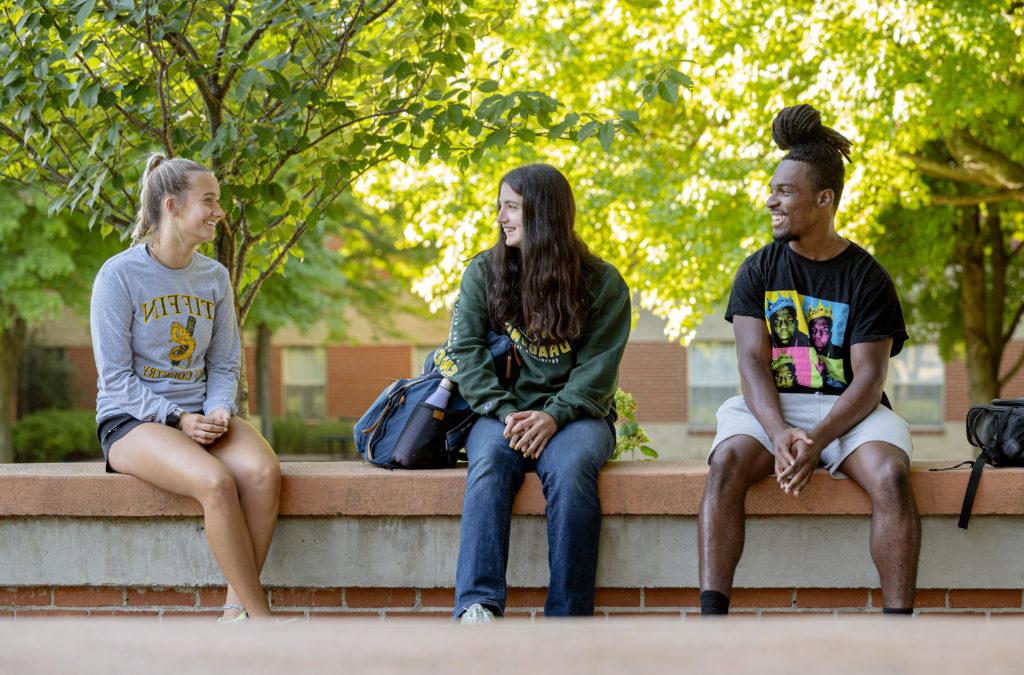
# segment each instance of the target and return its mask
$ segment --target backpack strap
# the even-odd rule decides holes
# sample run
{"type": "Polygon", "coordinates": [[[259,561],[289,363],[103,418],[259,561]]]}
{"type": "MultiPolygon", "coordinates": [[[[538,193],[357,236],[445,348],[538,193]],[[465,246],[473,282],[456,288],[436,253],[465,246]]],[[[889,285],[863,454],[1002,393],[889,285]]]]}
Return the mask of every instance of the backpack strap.
{"type": "Polygon", "coordinates": [[[967,486],[963,503],[957,527],[967,530],[974,501],[984,466],[986,462],[986,454],[983,450],[974,462],[969,480],[967,486]]]}

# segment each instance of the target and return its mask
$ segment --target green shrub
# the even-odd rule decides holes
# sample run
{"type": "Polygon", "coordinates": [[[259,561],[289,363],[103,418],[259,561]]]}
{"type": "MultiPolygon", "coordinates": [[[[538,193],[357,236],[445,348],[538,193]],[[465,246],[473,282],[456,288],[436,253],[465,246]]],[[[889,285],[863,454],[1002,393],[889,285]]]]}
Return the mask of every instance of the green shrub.
{"type": "Polygon", "coordinates": [[[290,417],[288,418],[275,418],[273,424],[273,447],[277,454],[316,454],[341,453],[346,456],[354,454],[354,445],[352,441],[353,422],[342,420],[329,420],[314,422],[290,417]],[[341,438],[342,442],[328,442],[327,437],[341,438]]]}
{"type": "Polygon", "coordinates": [[[637,405],[633,396],[625,392],[621,388],[616,391],[615,398],[615,403],[618,414],[616,446],[611,460],[628,459],[637,460],[637,451],[641,454],[641,460],[658,458],[658,453],[646,444],[651,441],[637,421],[636,416],[637,405]]]}
{"type": "Polygon", "coordinates": [[[102,459],[102,454],[96,434],[95,413],[90,410],[44,410],[24,417],[17,421],[12,428],[12,437],[16,462],[56,462],[89,459],[102,459]]]}

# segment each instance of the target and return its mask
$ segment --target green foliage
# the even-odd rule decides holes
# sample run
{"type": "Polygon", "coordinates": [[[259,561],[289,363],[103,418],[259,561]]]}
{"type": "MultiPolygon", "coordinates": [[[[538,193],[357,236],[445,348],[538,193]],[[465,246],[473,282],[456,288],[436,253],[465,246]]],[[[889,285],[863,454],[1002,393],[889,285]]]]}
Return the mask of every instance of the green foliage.
{"type": "MultiPolygon", "coordinates": [[[[994,190],[1024,200],[1013,166],[1024,167],[1024,129],[1016,112],[1024,108],[1024,8],[1008,0],[944,0],[920,3],[798,0],[768,7],[752,0],[614,4],[596,0],[570,4],[543,0],[509,19],[493,37],[492,51],[515,47],[515,63],[536,64],[516,79],[521,87],[541,86],[569,107],[603,108],[612,114],[637,91],[647,103],[642,133],[621,135],[605,153],[592,141],[600,134],[596,118],[566,119],[567,134],[592,139],[576,147],[539,143],[487,158],[463,172],[390,166],[384,169],[406,186],[413,238],[446,247],[417,288],[436,310],[452,301],[467,257],[493,243],[498,234],[491,209],[500,176],[520,162],[547,161],[563,169],[576,191],[578,231],[593,249],[619,268],[645,308],[666,320],[669,335],[685,340],[725,298],[740,261],[769,240],[771,227],[763,205],[771,171],[783,155],[770,140],[770,120],[783,106],[806,102],[821,109],[824,121],[854,141],[854,158],[836,221],[841,233],[872,249],[887,246],[890,233],[904,248],[884,257],[891,273],[915,286],[907,296],[916,339],[956,334],[955,317],[935,316],[933,292],[957,283],[958,262],[950,257],[950,214],[957,209],[938,203],[951,196],[974,198],[994,190]],[[965,133],[977,143],[971,165],[949,149],[965,133]],[[934,181],[927,158],[956,176],[956,180],[934,181]],[[650,83],[655,72],[666,73],[657,85],[650,83]]],[[[1020,201],[1002,202],[1011,236],[1024,237],[1020,221],[1005,212],[1021,212],[1020,201]]]]}
{"type": "Polygon", "coordinates": [[[22,356],[17,383],[18,387],[17,405],[19,417],[46,409],[68,410],[73,406],[72,383],[72,366],[65,350],[36,347],[29,347],[22,356]]]}
{"type": "Polygon", "coordinates": [[[0,153],[7,178],[42,186],[52,196],[52,212],[77,209],[90,215],[90,226],[129,228],[137,203],[136,185],[148,151],[184,156],[207,163],[219,177],[228,213],[215,242],[215,256],[228,267],[236,291],[239,323],[243,326],[263,283],[295,252],[305,232],[321,227],[342,195],[374,166],[391,161],[425,163],[436,157],[465,169],[514,140],[530,142],[558,125],[563,104],[539,90],[512,86],[511,50],[494,56],[483,69],[467,68],[488,36],[514,13],[514,2],[397,2],[390,0],[290,3],[273,0],[226,4],[166,0],[159,3],[20,0],[8,4],[0,30],[0,59],[4,88],[0,103],[0,153]]]}
{"type": "Polygon", "coordinates": [[[0,330],[6,330],[19,318],[30,327],[55,316],[64,305],[79,310],[87,306],[92,279],[104,259],[119,247],[115,237],[105,238],[84,228],[80,218],[48,214],[39,193],[17,188],[9,183],[0,183],[0,258],[5,262],[0,268],[0,330]]]}
{"type": "Polygon", "coordinates": [[[282,266],[281,273],[270,277],[261,290],[249,319],[255,324],[266,323],[273,331],[285,326],[294,326],[304,330],[319,324],[326,326],[332,340],[348,338],[345,308],[351,305],[383,331],[391,330],[388,320],[394,309],[413,311],[404,296],[410,282],[427,262],[430,250],[408,244],[403,241],[396,205],[381,211],[371,210],[349,195],[343,195],[331,209],[331,217],[319,228],[305,234],[301,256],[295,255],[282,266]]]}
{"type": "Polygon", "coordinates": [[[279,455],[302,454],[320,454],[337,453],[341,450],[345,451],[347,459],[357,459],[352,438],[353,422],[344,420],[328,420],[314,424],[298,418],[275,418],[273,423],[274,433],[274,450],[279,455]],[[339,440],[328,440],[329,436],[339,440]]]}
{"type": "Polygon", "coordinates": [[[57,462],[90,459],[103,459],[96,433],[95,412],[87,410],[47,410],[24,416],[13,425],[12,434],[16,462],[57,462]]]}
{"type": "Polygon", "coordinates": [[[611,460],[619,460],[627,457],[632,460],[637,460],[637,452],[641,454],[640,460],[658,459],[658,452],[646,444],[651,441],[636,419],[636,403],[634,397],[620,388],[615,393],[615,405],[618,413],[616,446],[611,460]]]}

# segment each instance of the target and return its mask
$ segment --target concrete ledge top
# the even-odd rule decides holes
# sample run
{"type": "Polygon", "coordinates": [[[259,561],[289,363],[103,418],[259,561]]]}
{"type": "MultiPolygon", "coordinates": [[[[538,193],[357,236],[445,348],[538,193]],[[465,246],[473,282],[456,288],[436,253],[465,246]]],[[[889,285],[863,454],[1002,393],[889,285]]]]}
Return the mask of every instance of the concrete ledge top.
{"type": "MultiPolygon", "coordinates": [[[[282,516],[456,516],[461,514],[466,468],[432,471],[389,471],[359,462],[283,462],[282,516]]],[[[199,504],[190,498],[173,495],[132,477],[104,473],[102,463],[0,465],[0,516],[166,517],[202,515],[199,504]]],[[[599,486],[603,513],[623,515],[697,515],[707,469],[702,461],[657,461],[653,462],[613,462],[601,471],[599,486]]],[[[852,480],[835,480],[820,469],[799,498],[784,494],[770,478],[758,484],[747,494],[747,514],[763,516],[811,515],[862,515],[871,513],[870,499],[852,480]]],[[[941,472],[928,472],[929,467],[948,467],[955,462],[914,462],[912,475],[917,504],[922,515],[959,515],[970,468],[941,472]]],[[[973,510],[974,515],[1024,515],[1024,469],[985,469],[973,510]]],[[[545,502],[537,475],[530,473],[513,506],[516,514],[543,514],[545,502]]]]}

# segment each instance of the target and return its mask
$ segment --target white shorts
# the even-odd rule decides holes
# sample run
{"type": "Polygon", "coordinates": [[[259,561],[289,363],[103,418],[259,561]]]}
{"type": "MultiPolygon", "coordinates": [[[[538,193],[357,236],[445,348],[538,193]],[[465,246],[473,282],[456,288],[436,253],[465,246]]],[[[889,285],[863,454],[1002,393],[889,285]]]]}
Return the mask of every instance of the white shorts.
{"type": "MultiPolygon", "coordinates": [[[[904,451],[909,459],[912,455],[912,441],[908,423],[884,405],[879,406],[845,434],[831,443],[822,451],[821,460],[824,467],[836,478],[845,478],[838,468],[847,457],[863,444],[872,441],[882,441],[893,445],[904,451]]],[[[736,435],[745,435],[753,437],[771,453],[774,444],[747,405],[743,396],[737,395],[724,402],[717,411],[717,431],[708,456],[708,461],[722,442],[736,435]]],[[[791,393],[779,395],[783,418],[790,426],[808,430],[813,429],[828,413],[839,397],[834,395],[791,393]]]]}

